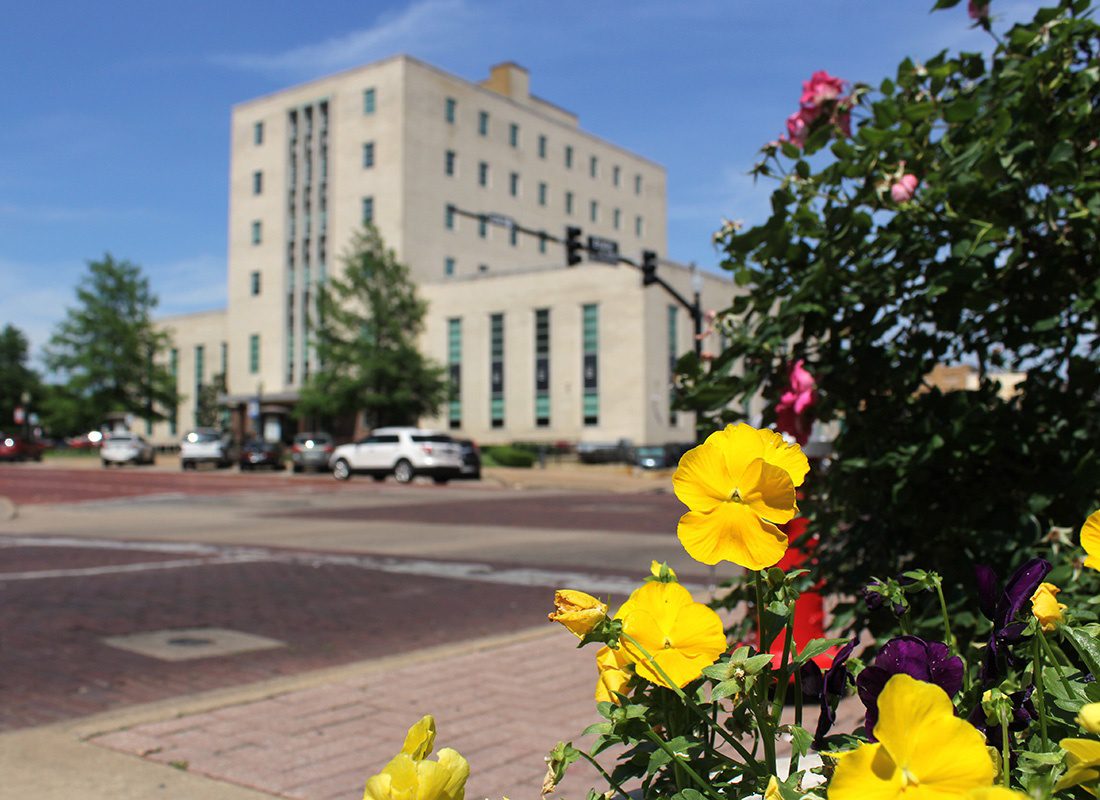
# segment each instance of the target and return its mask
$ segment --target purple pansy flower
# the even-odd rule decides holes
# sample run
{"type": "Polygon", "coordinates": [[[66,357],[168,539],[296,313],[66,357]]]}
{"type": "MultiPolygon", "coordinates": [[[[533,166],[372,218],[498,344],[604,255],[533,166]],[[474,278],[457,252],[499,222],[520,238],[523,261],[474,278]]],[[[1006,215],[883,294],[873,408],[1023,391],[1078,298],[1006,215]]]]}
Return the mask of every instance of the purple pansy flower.
{"type": "Polygon", "coordinates": [[[1028,623],[1016,620],[1019,613],[1035,592],[1053,566],[1045,559],[1036,557],[1029,560],[1014,572],[1005,584],[1003,590],[999,590],[997,574],[987,565],[975,565],[980,610],[993,624],[988,646],[984,652],[981,676],[983,683],[987,686],[998,682],[1002,676],[1001,656],[1011,663],[1016,663],[1009,650],[1009,646],[1020,641],[1028,623]]]}
{"type": "Polygon", "coordinates": [[[943,689],[950,697],[961,691],[963,680],[963,663],[960,657],[951,655],[948,646],[939,642],[929,642],[915,636],[901,636],[893,639],[886,643],[876,656],[874,664],[865,668],[860,674],[856,682],[858,695],[866,708],[865,727],[868,738],[874,741],[873,729],[878,719],[878,698],[890,677],[897,674],[906,674],[915,679],[934,684],[943,689]]]}
{"type": "MultiPolygon", "coordinates": [[[[1032,722],[1038,719],[1038,714],[1031,698],[1036,688],[1032,685],[1022,690],[1009,694],[1008,698],[1012,704],[1012,714],[1008,727],[1010,731],[1015,732],[1026,730],[1032,722]]],[[[971,713],[968,721],[986,735],[987,743],[997,748],[1002,746],[1002,734],[1000,725],[988,725],[983,707],[979,702],[971,713]]]]}
{"type": "Polygon", "coordinates": [[[816,728],[813,746],[818,749],[822,748],[824,738],[836,720],[836,705],[843,697],[847,686],[852,680],[847,668],[846,663],[859,639],[854,639],[842,647],[837,653],[828,669],[823,673],[813,660],[807,661],[801,668],[802,691],[805,698],[817,700],[820,704],[820,712],[816,728]]]}

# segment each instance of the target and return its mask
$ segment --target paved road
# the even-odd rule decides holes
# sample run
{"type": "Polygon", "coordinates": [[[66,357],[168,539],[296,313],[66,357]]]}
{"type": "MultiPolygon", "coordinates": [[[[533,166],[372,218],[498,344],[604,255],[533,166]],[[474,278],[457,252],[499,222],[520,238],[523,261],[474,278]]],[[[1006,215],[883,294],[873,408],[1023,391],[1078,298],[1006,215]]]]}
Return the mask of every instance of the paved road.
{"type": "MultiPolygon", "coordinates": [[[[407,487],[361,481],[341,485],[324,476],[159,473],[139,470],[72,470],[0,465],[0,492],[33,499],[71,497],[81,503],[24,505],[16,519],[0,526],[0,730],[18,728],[126,705],[528,628],[544,621],[553,586],[573,585],[619,599],[636,583],[651,557],[673,559],[679,549],[672,534],[680,508],[673,497],[654,493],[605,495],[541,491],[518,492],[485,486],[407,487]],[[187,661],[171,661],[118,648],[104,639],[135,633],[198,628],[227,629],[277,640],[275,649],[187,661]]],[[[689,580],[691,566],[676,564],[689,580]]]]}

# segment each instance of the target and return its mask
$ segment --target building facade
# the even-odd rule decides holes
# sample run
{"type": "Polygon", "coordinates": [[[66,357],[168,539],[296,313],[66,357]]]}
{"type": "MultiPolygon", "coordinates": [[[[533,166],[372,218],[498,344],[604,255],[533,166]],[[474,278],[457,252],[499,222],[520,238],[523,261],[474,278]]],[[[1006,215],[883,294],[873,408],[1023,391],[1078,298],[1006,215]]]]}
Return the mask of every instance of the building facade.
{"type": "MultiPolygon", "coordinates": [[[[657,287],[643,288],[635,268],[594,263],[566,267],[563,247],[538,232],[561,238],[567,226],[617,242],[620,252],[637,260],[643,250],[667,253],[666,173],[661,166],[581,130],[575,115],[530,94],[527,70],[511,63],[494,66],[488,79],[474,84],[407,56],[398,56],[240,104],[232,111],[228,254],[228,301],[217,339],[202,342],[205,353],[226,353],[227,398],[236,432],[257,431],[287,439],[297,425],[292,412],[301,386],[318,367],[312,337],[318,287],[340,267],[340,253],[364,222],[373,223],[410,272],[430,306],[421,348],[449,370],[452,394],[438,418],[421,421],[484,441],[608,441],[626,438],[640,444],[691,439],[693,420],[669,410],[670,362],[694,346],[692,320],[657,287]]],[[[730,282],[691,271],[672,265],[660,274],[688,297],[699,288],[706,308],[725,308],[734,292],[730,282]]],[[[178,420],[191,419],[197,391],[181,374],[178,420]]],[[[183,316],[163,321],[182,342],[202,337],[183,316]]],[[[160,423],[155,438],[166,442],[177,435],[160,423]]]]}

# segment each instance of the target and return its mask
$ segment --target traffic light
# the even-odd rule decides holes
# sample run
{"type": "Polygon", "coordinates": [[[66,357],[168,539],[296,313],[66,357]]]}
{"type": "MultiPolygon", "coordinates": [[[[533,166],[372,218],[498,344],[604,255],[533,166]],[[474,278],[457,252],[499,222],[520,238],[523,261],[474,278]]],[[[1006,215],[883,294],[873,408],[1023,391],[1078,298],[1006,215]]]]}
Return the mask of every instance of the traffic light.
{"type": "Polygon", "coordinates": [[[582,262],[583,258],[582,255],[583,245],[580,240],[583,231],[578,227],[572,226],[566,227],[566,258],[567,266],[574,266],[582,262]]]}
{"type": "Polygon", "coordinates": [[[642,254],[642,272],[643,280],[642,285],[647,286],[658,281],[656,273],[657,267],[657,253],[650,250],[645,250],[642,254]]]}

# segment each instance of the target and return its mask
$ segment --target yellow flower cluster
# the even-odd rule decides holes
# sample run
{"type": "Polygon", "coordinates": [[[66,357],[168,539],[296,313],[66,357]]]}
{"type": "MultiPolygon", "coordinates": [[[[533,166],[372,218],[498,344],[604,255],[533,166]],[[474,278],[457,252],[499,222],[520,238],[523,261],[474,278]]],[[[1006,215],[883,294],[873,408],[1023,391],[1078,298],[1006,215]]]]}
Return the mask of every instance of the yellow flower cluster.
{"type": "Polygon", "coordinates": [[[380,773],[368,778],[362,800],[463,800],[469,771],[468,761],[455,751],[447,747],[439,751],[437,761],[427,760],[434,746],[436,730],[434,718],[428,714],[409,729],[402,749],[380,773]]]}

